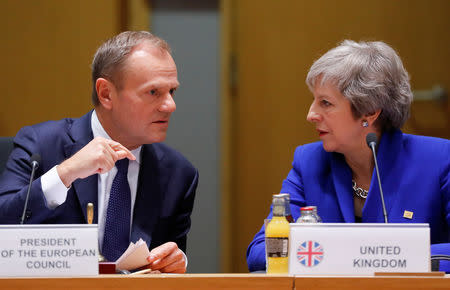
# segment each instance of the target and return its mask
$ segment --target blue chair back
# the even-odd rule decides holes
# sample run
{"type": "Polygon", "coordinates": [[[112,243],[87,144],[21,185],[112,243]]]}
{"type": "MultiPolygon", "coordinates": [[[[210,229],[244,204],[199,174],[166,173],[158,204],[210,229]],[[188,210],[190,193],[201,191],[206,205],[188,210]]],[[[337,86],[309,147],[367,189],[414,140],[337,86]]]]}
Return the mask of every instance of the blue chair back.
{"type": "Polygon", "coordinates": [[[0,137],[0,174],[2,173],[6,165],[8,159],[13,149],[13,137],[0,137]]]}

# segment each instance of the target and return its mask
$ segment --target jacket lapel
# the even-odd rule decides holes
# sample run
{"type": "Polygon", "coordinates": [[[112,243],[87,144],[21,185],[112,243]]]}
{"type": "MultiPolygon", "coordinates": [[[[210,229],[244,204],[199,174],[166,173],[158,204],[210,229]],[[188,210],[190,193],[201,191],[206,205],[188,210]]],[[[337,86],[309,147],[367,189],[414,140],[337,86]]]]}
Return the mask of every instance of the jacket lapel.
{"type": "MultiPolygon", "coordinates": [[[[399,176],[396,166],[399,152],[401,152],[402,136],[402,132],[399,130],[392,130],[384,133],[380,141],[377,151],[377,159],[379,168],[380,178],[383,190],[385,204],[387,213],[389,218],[390,210],[395,202],[397,186],[400,182],[397,180],[399,176]]],[[[384,220],[382,206],[378,181],[375,167],[374,169],[368,196],[363,209],[363,222],[383,222],[384,220]]]]}
{"type": "Polygon", "coordinates": [[[354,210],[353,195],[351,183],[352,177],[351,171],[349,167],[346,163],[344,158],[342,154],[336,153],[332,153],[331,158],[331,172],[334,185],[339,204],[340,209],[345,222],[347,223],[351,223],[355,222],[354,210]]]}
{"type": "Polygon", "coordinates": [[[167,176],[161,173],[161,165],[159,161],[162,157],[160,152],[157,152],[153,145],[143,145],[141,156],[141,164],[138,181],[138,186],[134,208],[132,229],[131,236],[131,241],[134,242],[141,238],[145,241],[150,248],[152,238],[151,233],[152,233],[160,214],[161,202],[162,204],[163,190],[167,176]]]}
{"type": "MultiPolygon", "coordinates": [[[[93,223],[98,223],[98,175],[94,174],[86,178],[75,180],[72,185],[74,191],[77,197],[85,219],[87,223],[87,204],[90,202],[94,204],[94,219],[93,223]]],[[[92,110],[89,113],[74,121],[68,132],[69,135],[73,142],[74,143],[65,145],[64,149],[66,158],[70,158],[72,156],[86,145],[93,139],[93,135],[91,127],[91,118],[92,110]]]]}

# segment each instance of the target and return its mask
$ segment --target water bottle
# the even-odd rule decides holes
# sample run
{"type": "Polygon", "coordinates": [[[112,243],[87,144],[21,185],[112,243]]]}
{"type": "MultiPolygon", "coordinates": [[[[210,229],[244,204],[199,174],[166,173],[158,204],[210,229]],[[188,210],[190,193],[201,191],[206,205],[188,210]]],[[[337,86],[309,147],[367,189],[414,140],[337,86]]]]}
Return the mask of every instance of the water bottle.
{"type": "Polygon", "coordinates": [[[317,208],[316,206],[312,206],[313,208],[313,216],[314,214],[316,218],[318,223],[322,223],[322,220],[320,216],[318,215],[317,208]]]}
{"type": "Polygon", "coordinates": [[[317,211],[317,207],[315,206],[307,206],[301,208],[301,216],[297,219],[297,223],[321,223],[322,221],[320,217],[318,216],[317,211]]]}

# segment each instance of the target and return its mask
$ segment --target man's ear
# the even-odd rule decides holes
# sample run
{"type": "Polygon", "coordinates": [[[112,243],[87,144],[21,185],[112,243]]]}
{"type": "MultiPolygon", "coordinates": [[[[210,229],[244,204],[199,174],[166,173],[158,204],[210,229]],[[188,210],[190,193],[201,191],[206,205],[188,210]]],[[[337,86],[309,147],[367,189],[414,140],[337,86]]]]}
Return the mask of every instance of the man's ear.
{"type": "Polygon", "coordinates": [[[112,82],[104,78],[98,78],[96,81],[96,90],[99,102],[99,104],[105,108],[106,109],[111,109],[112,107],[112,96],[115,92],[115,87],[112,82]]]}
{"type": "Polygon", "coordinates": [[[379,109],[374,112],[375,113],[370,113],[365,115],[364,118],[368,122],[371,127],[373,124],[377,119],[381,113],[381,111],[383,110],[379,109]]]}

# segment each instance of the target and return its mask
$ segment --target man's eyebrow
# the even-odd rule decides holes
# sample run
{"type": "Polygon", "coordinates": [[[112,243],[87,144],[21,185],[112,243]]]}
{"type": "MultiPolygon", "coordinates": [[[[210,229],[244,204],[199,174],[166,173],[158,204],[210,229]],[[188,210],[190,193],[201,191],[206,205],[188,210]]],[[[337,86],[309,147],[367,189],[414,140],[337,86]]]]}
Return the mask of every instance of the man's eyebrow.
{"type": "Polygon", "coordinates": [[[179,82],[167,83],[156,82],[146,83],[145,87],[150,87],[158,89],[161,88],[165,87],[169,87],[173,88],[173,87],[177,88],[181,85],[180,84],[179,82]]]}

